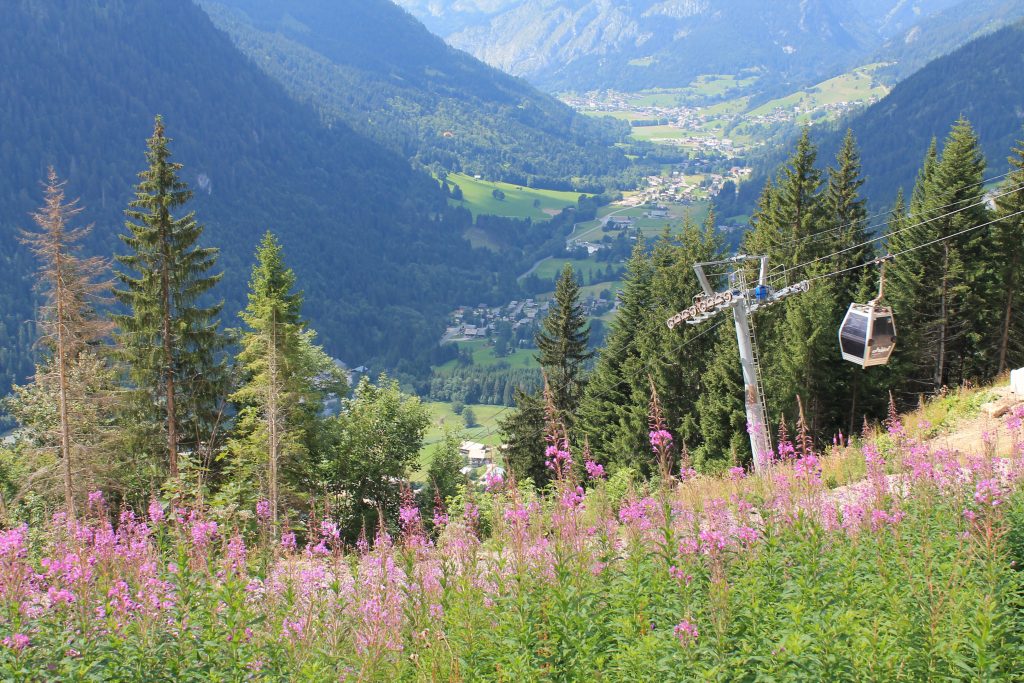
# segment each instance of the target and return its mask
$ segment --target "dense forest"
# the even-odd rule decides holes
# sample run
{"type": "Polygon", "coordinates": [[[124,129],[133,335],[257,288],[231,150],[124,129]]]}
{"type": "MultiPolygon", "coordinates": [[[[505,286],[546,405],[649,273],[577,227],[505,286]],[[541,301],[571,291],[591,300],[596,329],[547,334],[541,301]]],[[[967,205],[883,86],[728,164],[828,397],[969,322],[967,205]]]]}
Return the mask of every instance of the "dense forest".
{"type": "Polygon", "coordinates": [[[280,83],[298,100],[310,102],[327,121],[343,121],[362,134],[432,170],[458,171],[533,187],[599,192],[618,181],[628,164],[625,154],[611,146],[630,133],[627,125],[609,118],[601,120],[579,114],[550,96],[449,46],[389,0],[365,0],[354,4],[314,0],[286,3],[274,0],[208,0],[201,3],[213,19],[258,66],[280,83]]]}
{"type": "MultiPolygon", "coordinates": [[[[962,118],[924,156],[913,191],[880,217],[868,214],[860,152],[850,132],[836,156],[820,158],[807,129],[762,194],[738,253],[769,257],[769,286],[777,290],[806,281],[809,289],[752,316],[771,431],[780,443],[797,433],[805,443],[837,443],[859,432],[865,423],[958,385],[983,382],[1024,363],[1024,312],[1018,292],[1024,280],[1024,153],[1019,144],[1010,152],[1012,173],[1000,182],[989,206],[984,180],[987,171],[979,137],[969,122],[962,118]],[[883,303],[892,306],[899,338],[894,360],[884,367],[864,369],[841,358],[836,334],[851,303],[865,303],[879,296],[882,276],[878,258],[889,254],[883,303]]],[[[564,340],[555,353],[538,356],[547,380],[545,390],[516,394],[517,410],[502,421],[509,463],[518,477],[546,483],[553,474],[545,465],[545,437],[550,431],[543,404],[553,405],[569,429],[569,439],[612,473],[624,468],[650,476],[656,473],[647,445],[649,435],[662,429],[674,437],[684,467],[712,473],[752,462],[736,335],[728,310],[707,323],[668,328],[666,321],[702,291],[691,265],[730,256],[711,219],[705,226],[687,224],[679,235],[664,234],[649,250],[638,244],[628,264],[620,306],[591,372],[585,368],[587,323],[576,311],[578,300],[564,295],[545,321],[543,334],[564,340]],[[657,397],[661,427],[652,426],[652,397],[657,397]]],[[[725,269],[720,264],[710,275],[715,288],[726,287],[725,269]]],[[[757,282],[757,269],[748,269],[745,282],[757,282]]],[[[556,293],[569,287],[561,279],[556,293]]]]}

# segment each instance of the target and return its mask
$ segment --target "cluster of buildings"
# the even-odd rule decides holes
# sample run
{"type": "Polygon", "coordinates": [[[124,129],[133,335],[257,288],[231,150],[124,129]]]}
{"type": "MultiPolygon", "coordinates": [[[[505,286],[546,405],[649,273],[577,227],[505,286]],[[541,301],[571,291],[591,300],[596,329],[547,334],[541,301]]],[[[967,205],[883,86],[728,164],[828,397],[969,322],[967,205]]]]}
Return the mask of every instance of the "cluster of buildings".
{"type": "Polygon", "coordinates": [[[459,307],[449,315],[449,324],[442,338],[441,343],[487,339],[494,335],[500,323],[509,323],[513,332],[525,327],[531,329],[549,311],[550,301],[539,302],[529,298],[522,301],[514,300],[503,306],[490,307],[482,303],[475,307],[459,307]]]}
{"type": "MultiPolygon", "coordinates": [[[[692,177],[688,177],[680,171],[673,171],[670,177],[650,176],[646,179],[647,186],[639,192],[620,201],[618,205],[635,207],[654,204],[656,208],[648,210],[645,216],[649,218],[661,218],[670,216],[666,204],[689,204],[699,199],[718,196],[727,181],[731,181],[738,185],[752,174],[752,169],[748,167],[732,166],[726,173],[705,173],[700,181],[694,182],[692,177]]],[[[613,220],[620,217],[612,216],[613,220]]]]}

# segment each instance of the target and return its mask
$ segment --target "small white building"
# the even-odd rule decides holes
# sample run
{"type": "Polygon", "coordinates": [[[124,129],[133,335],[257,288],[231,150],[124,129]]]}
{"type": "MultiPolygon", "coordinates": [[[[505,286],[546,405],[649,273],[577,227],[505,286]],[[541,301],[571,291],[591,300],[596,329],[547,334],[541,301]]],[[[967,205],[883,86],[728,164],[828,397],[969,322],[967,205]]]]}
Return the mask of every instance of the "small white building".
{"type": "Polygon", "coordinates": [[[469,467],[476,468],[491,464],[493,464],[493,456],[490,448],[482,444],[471,441],[463,441],[459,448],[460,453],[466,461],[469,467]]]}

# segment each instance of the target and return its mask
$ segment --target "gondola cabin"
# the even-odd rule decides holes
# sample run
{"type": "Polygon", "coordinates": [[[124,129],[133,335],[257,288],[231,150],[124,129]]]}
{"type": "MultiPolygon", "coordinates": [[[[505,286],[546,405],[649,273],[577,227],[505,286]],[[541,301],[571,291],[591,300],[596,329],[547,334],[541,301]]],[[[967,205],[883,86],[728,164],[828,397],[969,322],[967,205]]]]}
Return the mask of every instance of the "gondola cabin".
{"type": "Polygon", "coordinates": [[[840,346],[843,358],[864,367],[883,365],[887,363],[894,349],[896,338],[896,333],[892,311],[889,307],[881,306],[874,303],[862,304],[851,304],[839,330],[840,346]]]}

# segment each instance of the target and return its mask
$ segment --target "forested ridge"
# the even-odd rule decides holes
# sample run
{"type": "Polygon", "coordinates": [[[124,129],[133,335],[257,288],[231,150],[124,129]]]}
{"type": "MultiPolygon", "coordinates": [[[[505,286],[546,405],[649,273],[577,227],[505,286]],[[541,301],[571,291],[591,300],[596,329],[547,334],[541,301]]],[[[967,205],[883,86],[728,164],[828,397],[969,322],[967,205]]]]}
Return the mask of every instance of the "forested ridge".
{"type": "Polygon", "coordinates": [[[18,0],[8,5],[0,32],[0,129],[5,131],[0,150],[4,181],[0,194],[0,241],[7,275],[0,286],[3,348],[0,367],[6,385],[31,373],[32,268],[15,238],[42,197],[40,183],[51,163],[68,182],[68,195],[81,197],[85,220],[97,224],[85,247],[94,253],[114,254],[133,182],[144,164],[142,146],[156,113],[165,117],[175,160],[183,163],[182,177],[197,193],[191,205],[206,228],[204,244],[221,248],[219,264],[226,275],[215,296],[224,299],[226,320],[242,308],[246,272],[259,234],[271,227],[288,249],[309,299],[306,311],[330,353],[354,365],[424,367],[414,360],[433,349],[446,313],[455,302],[513,298],[518,289],[514,278],[538,258],[532,251],[552,237],[535,227],[510,225],[518,246],[500,255],[472,248],[462,236],[472,219],[468,212],[449,208],[436,180],[411,168],[407,159],[337,121],[327,126],[310,106],[298,103],[242,55],[201,9],[189,2],[81,2],[69,6],[37,0],[18,0]]]}
{"type": "Polygon", "coordinates": [[[342,121],[383,145],[435,171],[458,171],[523,185],[595,192],[616,181],[629,164],[622,152],[611,146],[630,133],[627,125],[611,119],[597,120],[577,113],[554,98],[449,46],[388,0],[342,3],[317,0],[284,3],[277,0],[204,0],[200,3],[256,65],[282,84],[297,99],[310,102],[328,121],[342,121]]]}

